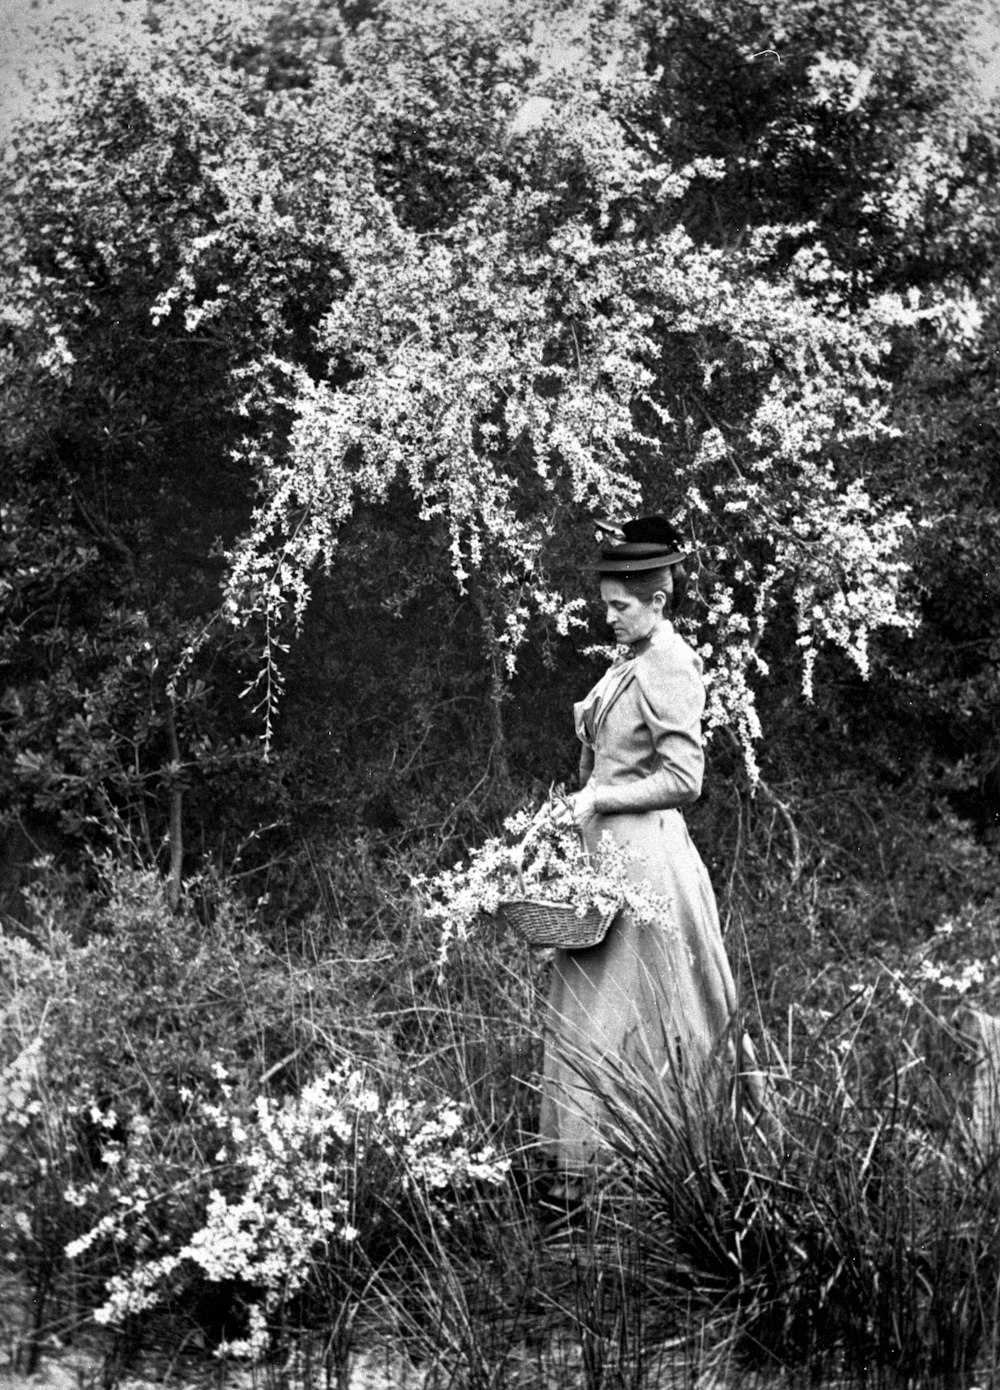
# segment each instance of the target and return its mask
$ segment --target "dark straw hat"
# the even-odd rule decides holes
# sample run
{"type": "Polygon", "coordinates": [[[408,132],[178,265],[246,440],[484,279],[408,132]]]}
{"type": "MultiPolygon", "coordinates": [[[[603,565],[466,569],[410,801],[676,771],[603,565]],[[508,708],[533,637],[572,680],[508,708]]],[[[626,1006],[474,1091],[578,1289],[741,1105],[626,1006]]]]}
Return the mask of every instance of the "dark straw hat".
{"type": "Polygon", "coordinates": [[[621,524],[599,523],[600,530],[607,536],[601,548],[593,569],[602,574],[632,574],[679,563],[687,557],[677,532],[664,518],[657,516],[646,516],[621,524]]]}

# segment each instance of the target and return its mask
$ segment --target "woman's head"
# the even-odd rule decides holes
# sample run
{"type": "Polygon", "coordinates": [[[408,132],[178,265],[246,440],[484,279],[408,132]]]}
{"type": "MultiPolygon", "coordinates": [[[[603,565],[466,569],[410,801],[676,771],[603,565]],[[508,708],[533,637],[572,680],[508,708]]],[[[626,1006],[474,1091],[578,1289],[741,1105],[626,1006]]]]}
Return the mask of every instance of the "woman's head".
{"type": "Polygon", "coordinates": [[[620,645],[632,645],[650,636],[663,620],[668,600],[664,586],[642,586],[643,594],[635,592],[635,586],[627,582],[626,576],[601,576],[600,591],[606,619],[620,645]],[[653,590],[645,595],[649,587],[653,590]]]}
{"type": "Polygon", "coordinates": [[[663,611],[668,614],[677,613],[687,589],[687,574],[683,563],[684,551],[678,534],[665,518],[658,516],[646,516],[627,522],[617,530],[615,538],[602,546],[596,568],[602,580],[602,597],[605,578],[619,581],[629,594],[644,604],[650,604],[657,593],[663,593],[663,611]]]}

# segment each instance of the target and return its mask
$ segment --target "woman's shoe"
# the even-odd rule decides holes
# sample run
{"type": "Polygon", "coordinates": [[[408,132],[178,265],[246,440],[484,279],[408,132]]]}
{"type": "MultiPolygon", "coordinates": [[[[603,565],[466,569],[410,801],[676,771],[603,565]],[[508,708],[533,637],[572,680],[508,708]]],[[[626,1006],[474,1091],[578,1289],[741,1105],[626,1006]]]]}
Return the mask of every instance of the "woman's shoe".
{"type": "Polygon", "coordinates": [[[585,1223],[586,1215],[585,1186],[582,1180],[557,1178],[538,1196],[538,1217],[547,1234],[553,1235],[579,1228],[585,1223]]]}

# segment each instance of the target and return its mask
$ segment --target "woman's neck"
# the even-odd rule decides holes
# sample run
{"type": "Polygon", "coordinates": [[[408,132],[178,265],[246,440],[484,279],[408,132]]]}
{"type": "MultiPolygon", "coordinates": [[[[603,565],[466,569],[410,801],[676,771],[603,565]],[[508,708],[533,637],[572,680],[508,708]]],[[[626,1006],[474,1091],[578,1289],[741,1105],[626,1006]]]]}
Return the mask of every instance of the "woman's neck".
{"type": "Polygon", "coordinates": [[[647,634],[632,644],[632,650],[636,656],[646,650],[660,638],[667,635],[673,631],[673,627],[671,621],[665,617],[660,617],[647,634]]]}

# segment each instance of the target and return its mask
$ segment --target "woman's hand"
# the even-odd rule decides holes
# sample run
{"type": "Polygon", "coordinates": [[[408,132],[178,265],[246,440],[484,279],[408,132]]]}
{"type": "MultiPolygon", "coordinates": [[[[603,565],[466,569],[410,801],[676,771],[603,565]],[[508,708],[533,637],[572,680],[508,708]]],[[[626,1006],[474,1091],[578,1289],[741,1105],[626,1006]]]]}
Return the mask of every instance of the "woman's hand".
{"type": "Polygon", "coordinates": [[[553,824],[560,827],[575,826],[582,829],[587,822],[596,814],[596,791],[589,781],[584,788],[572,795],[561,797],[551,805],[550,814],[553,824]]]}

